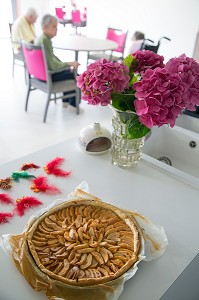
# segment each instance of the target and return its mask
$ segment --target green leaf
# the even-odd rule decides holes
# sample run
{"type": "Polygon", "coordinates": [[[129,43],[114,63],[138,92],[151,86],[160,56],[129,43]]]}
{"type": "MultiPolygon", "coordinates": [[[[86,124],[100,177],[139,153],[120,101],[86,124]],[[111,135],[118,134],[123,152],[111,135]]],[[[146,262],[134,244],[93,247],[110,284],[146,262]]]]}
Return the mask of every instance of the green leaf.
{"type": "Polygon", "coordinates": [[[126,65],[129,69],[129,74],[131,77],[132,72],[133,74],[138,64],[138,62],[134,57],[132,54],[129,54],[123,61],[124,65],[126,65]]]}
{"type": "Polygon", "coordinates": [[[133,74],[130,79],[129,84],[129,86],[131,89],[134,83],[139,81],[140,77],[140,75],[138,74],[134,75],[136,74],[133,74]]]}
{"type": "Polygon", "coordinates": [[[131,88],[135,82],[139,81],[139,80],[140,75],[138,74],[135,75],[134,72],[137,66],[138,62],[134,57],[132,54],[128,55],[123,61],[124,65],[126,65],[129,69],[129,73],[130,79],[129,83],[131,88]]]}
{"type": "Polygon", "coordinates": [[[113,92],[111,95],[112,102],[112,106],[117,109],[123,111],[131,110],[131,111],[135,112],[134,99],[135,101],[134,91],[132,90],[133,91],[128,91],[124,94],[113,92]]]}
{"type": "Polygon", "coordinates": [[[128,128],[129,137],[133,139],[137,138],[141,138],[145,136],[149,131],[150,133],[150,129],[148,128],[140,122],[138,116],[136,115],[129,121],[128,128]]]}
{"type": "Polygon", "coordinates": [[[129,54],[123,61],[124,65],[125,65],[130,69],[132,64],[135,59],[132,54],[129,54]]]}

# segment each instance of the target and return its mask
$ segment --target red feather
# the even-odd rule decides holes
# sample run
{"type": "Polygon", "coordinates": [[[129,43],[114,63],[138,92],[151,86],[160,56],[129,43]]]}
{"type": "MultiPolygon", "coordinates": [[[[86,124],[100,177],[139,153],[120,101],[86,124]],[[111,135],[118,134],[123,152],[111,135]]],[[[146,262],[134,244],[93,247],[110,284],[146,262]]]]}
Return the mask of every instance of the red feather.
{"type": "Polygon", "coordinates": [[[17,199],[16,202],[15,210],[16,212],[19,216],[23,216],[25,212],[25,210],[38,206],[42,204],[43,203],[34,197],[24,196],[26,197],[20,198],[22,199],[17,199]]]}
{"type": "Polygon", "coordinates": [[[21,168],[21,170],[25,170],[23,171],[33,168],[35,169],[40,168],[39,166],[34,164],[35,163],[28,163],[30,164],[24,163],[21,168]]]}
{"type": "Polygon", "coordinates": [[[8,194],[0,194],[0,203],[5,204],[12,204],[13,202],[11,198],[8,194]]]}
{"type": "Polygon", "coordinates": [[[62,158],[58,157],[54,159],[45,166],[43,167],[44,169],[47,174],[52,174],[56,176],[64,177],[68,176],[71,172],[72,171],[65,171],[61,169],[60,170],[60,165],[64,162],[64,158],[62,158]]]}
{"type": "Polygon", "coordinates": [[[6,213],[0,212],[0,224],[7,223],[9,222],[9,219],[13,217],[13,214],[11,213],[4,212],[6,213]]]}
{"type": "Polygon", "coordinates": [[[46,192],[48,194],[58,194],[62,192],[55,186],[49,185],[47,182],[47,178],[43,176],[40,176],[38,177],[37,178],[33,180],[33,184],[30,188],[35,192],[46,192]]]}

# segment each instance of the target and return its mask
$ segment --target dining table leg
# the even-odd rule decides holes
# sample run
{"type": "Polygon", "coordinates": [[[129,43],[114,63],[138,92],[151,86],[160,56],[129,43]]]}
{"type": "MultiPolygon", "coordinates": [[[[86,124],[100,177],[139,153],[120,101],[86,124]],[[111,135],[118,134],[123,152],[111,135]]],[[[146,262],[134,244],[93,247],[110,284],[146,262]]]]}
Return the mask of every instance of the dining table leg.
{"type": "Polygon", "coordinates": [[[75,50],[75,61],[78,61],[78,52],[80,51],[75,50]]]}
{"type": "MultiPolygon", "coordinates": [[[[78,57],[79,51],[77,50],[75,50],[75,61],[78,61],[78,57]]],[[[78,68],[76,69],[74,69],[74,73],[75,79],[77,75],[78,77],[78,68]]],[[[80,89],[78,95],[79,100],[79,104],[81,101],[81,94],[80,89]]],[[[78,109],[78,114],[79,112],[79,107],[78,109]]]]}
{"type": "MultiPolygon", "coordinates": [[[[78,52],[80,52],[75,50],[75,61],[79,62],[78,61],[78,52]]],[[[75,77],[75,79],[78,74],[78,68],[76,69],[74,69],[74,73],[75,77]]]]}

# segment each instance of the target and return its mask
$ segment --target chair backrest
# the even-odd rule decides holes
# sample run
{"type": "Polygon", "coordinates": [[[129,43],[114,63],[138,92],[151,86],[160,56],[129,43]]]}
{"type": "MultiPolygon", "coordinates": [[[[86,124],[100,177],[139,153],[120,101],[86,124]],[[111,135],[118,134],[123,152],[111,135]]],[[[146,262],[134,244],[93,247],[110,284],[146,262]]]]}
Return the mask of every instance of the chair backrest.
{"type": "Polygon", "coordinates": [[[24,60],[22,51],[21,46],[21,41],[16,41],[12,40],[12,27],[13,23],[9,23],[10,37],[12,47],[13,59],[14,64],[15,59],[20,60],[18,61],[24,62],[24,60]]]}
{"type": "Polygon", "coordinates": [[[24,56],[26,67],[30,76],[34,76],[36,78],[40,80],[47,81],[47,66],[43,48],[42,46],[36,46],[32,44],[22,43],[23,54],[24,56]]]}
{"type": "Polygon", "coordinates": [[[66,12],[63,11],[63,7],[57,7],[55,8],[56,16],[60,19],[64,19],[64,17],[66,13],[66,12]]]}
{"type": "Polygon", "coordinates": [[[129,31],[125,31],[125,33],[123,30],[112,28],[109,27],[107,33],[106,39],[114,41],[118,44],[118,48],[114,50],[114,51],[122,53],[124,53],[124,50],[127,36],[128,32],[129,31]]]}
{"type": "Polygon", "coordinates": [[[72,20],[73,25],[75,23],[81,23],[80,12],[80,10],[72,10],[71,14],[72,20]]]}

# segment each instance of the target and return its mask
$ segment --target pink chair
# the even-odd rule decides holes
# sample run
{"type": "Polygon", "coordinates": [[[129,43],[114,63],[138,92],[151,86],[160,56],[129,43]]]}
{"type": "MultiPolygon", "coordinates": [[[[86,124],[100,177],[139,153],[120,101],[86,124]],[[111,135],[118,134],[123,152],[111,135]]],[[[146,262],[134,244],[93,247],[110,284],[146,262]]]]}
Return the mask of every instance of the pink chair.
{"type": "Polygon", "coordinates": [[[73,26],[75,24],[80,24],[81,22],[80,14],[80,10],[72,10],[71,14],[72,16],[72,22],[73,26]]]}
{"type": "Polygon", "coordinates": [[[107,52],[89,52],[88,55],[88,59],[87,63],[90,60],[96,60],[101,58],[105,58],[108,60],[116,61],[121,60],[124,58],[124,53],[127,35],[128,33],[128,31],[124,31],[120,29],[111,28],[109,27],[107,31],[107,34],[106,39],[116,42],[118,44],[118,48],[112,51],[107,52]]]}
{"type": "Polygon", "coordinates": [[[59,19],[64,19],[64,17],[66,13],[66,12],[63,11],[63,8],[65,7],[56,7],[55,9],[56,15],[58,18],[59,19]]]}
{"type": "Polygon", "coordinates": [[[87,19],[86,21],[86,17],[85,13],[83,16],[83,20],[81,17],[81,13],[80,10],[72,10],[71,14],[72,18],[72,26],[75,27],[76,33],[77,35],[77,31],[78,27],[85,27],[87,22],[86,23],[87,19]]]}
{"type": "Polygon", "coordinates": [[[114,41],[118,44],[118,48],[113,51],[116,52],[117,52],[121,54],[122,56],[123,57],[125,46],[127,36],[127,32],[123,32],[122,30],[112,28],[108,28],[106,39],[113,41],[114,41]]]}
{"type": "Polygon", "coordinates": [[[64,26],[67,24],[71,23],[72,22],[71,19],[67,19],[66,17],[66,13],[67,12],[63,11],[63,8],[66,6],[61,6],[63,7],[56,7],[55,10],[56,15],[58,19],[58,22],[64,26]]]}
{"type": "MultiPolygon", "coordinates": [[[[30,92],[36,89],[40,90],[47,93],[47,100],[43,120],[43,122],[46,122],[47,113],[50,101],[55,101],[55,103],[57,99],[66,99],[75,96],[76,98],[76,102],[77,114],[79,114],[79,90],[77,87],[75,80],[67,80],[55,82],[52,82],[51,75],[59,71],[52,71],[48,70],[47,65],[45,53],[43,46],[36,46],[32,44],[22,43],[23,53],[28,74],[28,89],[26,99],[25,107],[25,111],[27,111],[30,92]],[[58,93],[63,93],[66,92],[70,92],[69,94],[62,96],[56,94],[58,93]],[[54,96],[52,99],[52,95],[54,96]]],[[[60,71],[64,71],[63,70],[59,70],[60,71]]]]}

